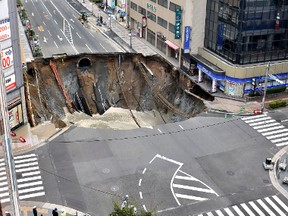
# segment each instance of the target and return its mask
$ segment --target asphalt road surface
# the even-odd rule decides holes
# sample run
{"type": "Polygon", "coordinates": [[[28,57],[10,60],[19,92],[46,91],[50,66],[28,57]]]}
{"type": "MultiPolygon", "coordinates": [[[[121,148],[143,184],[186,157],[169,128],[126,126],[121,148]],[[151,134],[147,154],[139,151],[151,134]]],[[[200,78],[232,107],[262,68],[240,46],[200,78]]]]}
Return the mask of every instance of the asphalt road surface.
{"type": "Polygon", "coordinates": [[[158,211],[158,215],[223,215],[232,215],[226,212],[244,212],[247,208],[256,215],[259,210],[265,213],[269,205],[269,210],[277,213],[279,209],[269,203],[273,202],[280,206],[288,206],[287,202],[274,188],[269,179],[268,172],[263,169],[262,164],[266,157],[274,155],[280,148],[260,133],[256,127],[251,124],[262,122],[267,125],[262,119],[267,116],[260,116],[255,119],[228,118],[201,116],[183,122],[157,126],[152,129],[141,129],[121,131],[80,128],[72,127],[67,131],[51,142],[33,152],[37,155],[45,192],[45,196],[33,196],[36,200],[60,204],[74,208],[92,215],[108,215],[112,208],[113,201],[120,201],[127,193],[130,197],[129,201],[141,208],[158,211]]]}
{"type": "Polygon", "coordinates": [[[44,57],[51,57],[53,54],[66,53],[70,55],[82,53],[96,53],[117,52],[121,52],[121,49],[110,39],[106,37],[101,33],[96,31],[94,27],[89,29],[78,21],[79,14],[67,1],[53,0],[50,1],[46,0],[25,0],[23,3],[25,9],[31,22],[32,27],[39,39],[39,41],[44,57]]]}

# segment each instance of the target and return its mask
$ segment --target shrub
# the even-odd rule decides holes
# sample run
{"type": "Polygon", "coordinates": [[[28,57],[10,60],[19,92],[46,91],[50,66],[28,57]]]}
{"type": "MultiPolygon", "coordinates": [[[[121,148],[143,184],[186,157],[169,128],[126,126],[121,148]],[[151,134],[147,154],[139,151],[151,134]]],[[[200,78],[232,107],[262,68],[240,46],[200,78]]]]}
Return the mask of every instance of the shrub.
{"type": "Polygon", "coordinates": [[[277,101],[273,101],[269,103],[270,110],[271,109],[275,109],[281,107],[285,107],[287,104],[287,102],[283,100],[275,100],[277,101]]]}
{"type": "Polygon", "coordinates": [[[286,86],[278,86],[278,87],[267,89],[266,93],[268,94],[272,94],[276,93],[283,92],[286,90],[286,86]]]}

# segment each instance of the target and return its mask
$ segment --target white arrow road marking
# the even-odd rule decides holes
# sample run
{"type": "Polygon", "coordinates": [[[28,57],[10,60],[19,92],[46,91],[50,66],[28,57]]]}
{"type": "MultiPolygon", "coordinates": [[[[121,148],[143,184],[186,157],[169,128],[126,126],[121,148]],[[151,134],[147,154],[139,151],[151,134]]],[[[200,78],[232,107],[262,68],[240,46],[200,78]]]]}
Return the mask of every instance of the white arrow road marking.
{"type": "Polygon", "coordinates": [[[70,17],[70,21],[74,23],[74,20],[71,18],[70,17]]]}
{"type": "Polygon", "coordinates": [[[64,38],[61,38],[58,34],[57,36],[60,41],[64,40],[62,39],[64,38]]]}
{"type": "Polygon", "coordinates": [[[47,40],[44,36],[43,42],[47,43],[47,40]]]}
{"type": "Polygon", "coordinates": [[[31,15],[34,16],[34,13],[32,11],[31,15]]]}

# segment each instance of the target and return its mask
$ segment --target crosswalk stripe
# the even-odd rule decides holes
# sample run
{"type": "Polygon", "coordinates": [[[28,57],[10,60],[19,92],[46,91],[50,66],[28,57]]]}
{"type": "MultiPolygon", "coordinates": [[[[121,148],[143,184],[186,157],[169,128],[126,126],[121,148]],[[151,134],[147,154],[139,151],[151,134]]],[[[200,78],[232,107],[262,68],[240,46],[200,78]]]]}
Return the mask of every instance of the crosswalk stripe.
{"type": "Polygon", "coordinates": [[[230,216],[234,216],[234,215],[229,208],[224,208],[224,211],[230,216]]]}
{"type": "Polygon", "coordinates": [[[7,176],[2,176],[4,177],[0,177],[0,181],[7,180],[7,176]]]}
{"type": "Polygon", "coordinates": [[[250,123],[261,121],[271,119],[271,117],[267,116],[264,117],[250,120],[246,120],[245,123],[249,124],[250,123]]]}
{"type": "Polygon", "coordinates": [[[36,175],[40,174],[40,171],[33,171],[35,172],[22,173],[22,176],[25,177],[29,176],[36,175]]]}
{"type": "Polygon", "coordinates": [[[176,195],[175,193],[176,197],[181,198],[192,200],[195,200],[202,201],[209,200],[207,198],[194,196],[181,194],[176,193],[176,195]]]}
{"type": "Polygon", "coordinates": [[[4,198],[6,199],[1,199],[1,203],[5,203],[10,201],[10,198],[4,198]]]}
{"type": "Polygon", "coordinates": [[[256,130],[260,133],[270,131],[281,129],[285,130],[282,128],[286,128],[282,125],[278,125],[280,126],[271,127],[258,130],[256,130]]]}
{"type": "Polygon", "coordinates": [[[16,172],[24,172],[36,170],[39,170],[39,166],[35,166],[37,167],[31,167],[19,169],[15,169],[16,172]]]}
{"type": "Polygon", "coordinates": [[[41,181],[37,181],[35,182],[31,182],[22,184],[18,184],[18,188],[20,189],[21,188],[29,187],[37,185],[41,185],[44,183],[41,181]]]}
{"type": "Polygon", "coordinates": [[[1,186],[7,185],[8,184],[6,180],[5,182],[1,182],[0,185],[1,186]]]}
{"type": "Polygon", "coordinates": [[[7,191],[8,191],[8,186],[4,186],[6,187],[1,187],[0,190],[0,192],[7,191]]]}
{"type": "Polygon", "coordinates": [[[0,198],[9,196],[9,192],[5,192],[7,193],[0,193],[0,198]]]}
{"type": "Polygon", "coordinates": [[[220,216],[224,216],[224,215],[220,210],[216,210],[217,215],[220,216]]]}
{"type": "Polygon", "coordinates": [[[3,162],[1,162],[0,165],[1,168],[2,166],[5,167],[5,163],[3,162]]]}
{"type": "Polygon", "coordinates": [[[0,171],[5,171],[7,169],[4,167],[0,167],[0,171]]]}
{"type": "Polygon", "coordinates": [[[287,132],[288,130],[288,129],[282,129],[278,130],[275,130],[264,133],[261,134],[264,136],[266,136],[275,134],[279,134],[285,132],[287,132]]]}
{"type": "Polygon", "coordinates": [[[242,203],[241,205],[245,211],[250,215],[248,216],[255,216],[255,215],[249,208],[245,203],[242,203]]]}
{"type": "Polygon", "coordinates": [[[253,123],[249,124],[249,125],[253,127],[253,126],[264,125],[268,124],[269,123],[276,122],[276,120],[272,119],[270,120],[268,120],[260,122],[253,123]]]}
{"type": "Polygon", "coordinates": [[[43,186],[39,186],[37,187],[24,189],[18,190],[19,194],[27,193],[30,192],[44,190],[44,187],[43,186]]]}
{"type": "Polygon", "coordinates": [[[266,124],[262,125],[253,127],[253,129],[257,129],[255,130],[262,128],[267,128],[273,126],[280,125],[280,123],[278,122],[274,122],[276,123],[266,124]]]}
{"type": "Polygon", "coordinates": [[[261,199],[258,199],[257,201],[265,210],[270,216],[276,216],[268,207],[261,199]]]}
{"type": "Polygon", "coordinates": [[[264,116],[268,116],[265,114],[259,114],[261,115],[257,115],[246,117],[241,118],[241,120],[245,121],[246,120],[254,119],[263,117],[264,116]]]}
{"type": "Polygon", "coordinates": [[[19,160],[15,160],[14,163],[16,164],[29,162],[33,161],[37,161],[37,158],[35,157],[33,158],[31,158],[19,160]]]}
{"type": "Polygon", "coordinates": [[[30,155],[27,154],[25,155],[15,156],[14,159],[21,159],[25,158],[34,157],[37,155],[35,154],[28,154],[30,155]]]}
{"type": "Polygon", "coordinates": [[[40,192],[36,193],[24,195],[19,196],[20,201],[21,200],[34,197],[44,196],[45,194],[45,192],[40,192]]]}
{"type": "Polygon", "coordinates": [[[210,216],[215,216],[210,212],[208,212],[207,215],[210,216]]]}
{"type": "Polygon", "coordinates": [[[288,145],[288,142],[283,142],[282,143],[278,143],[275,145],[279,147],[283,146],[288,145]]]}
{"type": "Polygon", "coordinates": [[[268,197],[265,198],[265,199],[270,205],[271,206],[281,215],[279,216],[285,216],[285,215],[280,209],[276,204],[275,206],[275,203],[268,197]]]}
{"type": "Polygon", "coordinates": [[[37,180],[41,179],[41,176],[33,176],[35,177],[31,177],[19,179],[18,178],[17,183],[21,183],[24,182],[37,180]]]}
{"type": "Polygon", "coordinates": [[[273,196],[272,196],[277,203],[287,212],[288,212],[288,207],[284,204],[286,203],[283,203],[281,199],[275,195],[273,196]]]}
{"type": "Polygon", "coordinates": [[[4,162],[4,158],[2,158],[1,157],[0,162],[4,162]]]}
{"type": "Polygon", "coordinates": [[[239,206],[232,206],[232,208],[236,211],[239,216],[245,216],[242,212],[238,207],[239,206]]]}
{"type": "Polygon", "coordinates": [[[6,171],[2,172],[0,172],[0,176],[6,175],[6,171]]]}
{"type": "Polygon", "coordinates": [[[254,202],[250,201],[249,203],[252,207],[259,215],[260,216],[265,216],[265,215],[257,206],[254,202]]]}
{"type": "Polygon", "coordinates": [[[284,137],[286,138],[282,138],[271,140],[269,140],[273,143],[275,143],[283,141],[287,141],[288,139],[288,137],[284,137]]]}
{"type": "Polygon", "coordinates": [[[268,136],[265,137],[270,140],[271,139],[282,137],[287,136],[288,134],[288,133],[282,133],[280,134],[279,134],[268,136]]]}
{"type": "Polygon", "coordinates": [[[200,181],[198,179],[191,176],[182,176],[177,175],[176,174],[175,179],[185,180],[192,181],[200,181]]]}
{"type": "Polygon", "coordinates": [[[212,190],[206,188],[202,188],[190,186],[177,184],[173,184],[174,189],[175,188],[179,188],[189,190],[198,191],[208,193],[214,193],[214,191],[210,191],[212,190]]]}
{"type": "Polygon", "coordinates": [[[38,161],[35,162],[27,163],[16,165],[15,164],[15,169],[21,168],[25,167],[38,165],[38,161]]]}

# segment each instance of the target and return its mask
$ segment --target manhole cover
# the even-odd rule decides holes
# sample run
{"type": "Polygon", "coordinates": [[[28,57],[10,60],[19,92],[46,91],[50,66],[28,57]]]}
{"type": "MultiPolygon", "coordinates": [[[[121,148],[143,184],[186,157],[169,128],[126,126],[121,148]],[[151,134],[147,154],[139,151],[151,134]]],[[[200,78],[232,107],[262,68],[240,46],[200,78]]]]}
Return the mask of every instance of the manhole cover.
{"type": "Polygon", "coordinates": [[[230,176],[234,176],[236,174],[232,171],[227,171],[226,173],[230,176]]]}
{"type": "Polygon", "coordinates": [[[105,168],[101,171],[106,174],[110,173],[110,169],[106,168],[105,168]]]}
{"type": "Polygon", "coordinates": [[[113,186],[110,188],[112,189],[110,190],[115,192],[119,190],[119,187],[117,186],[113,186]]]}

